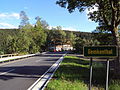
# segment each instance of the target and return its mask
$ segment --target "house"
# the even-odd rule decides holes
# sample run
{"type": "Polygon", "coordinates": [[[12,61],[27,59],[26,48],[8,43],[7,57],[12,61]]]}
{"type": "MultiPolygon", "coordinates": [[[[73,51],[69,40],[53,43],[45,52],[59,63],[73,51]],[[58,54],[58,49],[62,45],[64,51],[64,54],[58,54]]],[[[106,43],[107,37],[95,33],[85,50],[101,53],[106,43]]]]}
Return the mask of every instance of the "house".
{"type": "Polygon", "coordinates": [[[62,51],[65,50],[63,51],[73,50],[73,47],[70,45],[67,44],[63,45],[58,45],[50,47],[49,46],[49,51],[54,51],[54,52],[58,51],[62,51]]]}

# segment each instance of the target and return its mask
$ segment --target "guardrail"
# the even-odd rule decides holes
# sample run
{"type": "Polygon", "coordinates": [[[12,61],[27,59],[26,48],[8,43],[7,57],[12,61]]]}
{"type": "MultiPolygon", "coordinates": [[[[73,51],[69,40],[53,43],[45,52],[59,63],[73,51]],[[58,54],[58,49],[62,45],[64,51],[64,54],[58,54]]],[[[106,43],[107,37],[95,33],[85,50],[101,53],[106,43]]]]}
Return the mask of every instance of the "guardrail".
{"type": "Polygon", "coordinates": [[[44,54],[48,52],[36,53],[36,54],[28,54],[28,55],[17,56],[18,55],[18,53],[15,54],[5,54],[5,55],[0,55],[0,56],[2,56],[2,58],[0,58],[0,64],[1,62],[12,61],[12,60],[17,60],[17,59],[27,58],[28,57],[34,56],[39,54],[44,54]],[[4,58],[3,58],[4,57],[4,58]]]}
{"type": "Polygon", "coordinates": [[[13,54],[8,54],[0,55],[0,58],[8,57],[17,56],[19,54],[17,53],[13,54]]]}
{"type": "MultiPolygon", "coordinates": [[[[11,60],[21,59],[21,58],[26,58],[27,57],[33,56],[37,54],[22,55],[22,56],[13,56],[13,54],[10,54],[8,56],[10,56],[10,57],[4,57],[4,58],[0,58],[0,62],[11,61],[11,60]]],[[[3,56],[5,56],[4,54],[3,56]]],[[[7,55],[7,54],[6,54],[7,55]]],[[[14,54],[15,55],[15,54],[14,54]]]]}

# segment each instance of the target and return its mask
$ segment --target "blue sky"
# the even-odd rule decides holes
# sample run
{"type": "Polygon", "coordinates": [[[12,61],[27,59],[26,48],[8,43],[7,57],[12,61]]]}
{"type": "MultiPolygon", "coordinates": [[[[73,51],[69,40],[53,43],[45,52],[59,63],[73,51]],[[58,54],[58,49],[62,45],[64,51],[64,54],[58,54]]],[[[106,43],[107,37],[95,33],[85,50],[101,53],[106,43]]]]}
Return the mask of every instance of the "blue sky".
{"type": "Polygon", "coordinates": [[[55,2],[58,0],[1,0],[0,7],[0,28],[17,28],[20,23],[21,19],[20,21],[19,15],[20,11],[25,11],[30,20],[28,21],[32,24],[35,24],[35,17],[38,16],[42,18],[42,19],[47,21],[50,27],[60,26],[64,29],[75,30],[79,31],[90,32],[96,29],[97,24],[89,20],[88,21],[87,11],[80,13],[76,10],[76,11],[70,14],[65,8],[61,8],[61,7],[55,4],[55,2]]]}

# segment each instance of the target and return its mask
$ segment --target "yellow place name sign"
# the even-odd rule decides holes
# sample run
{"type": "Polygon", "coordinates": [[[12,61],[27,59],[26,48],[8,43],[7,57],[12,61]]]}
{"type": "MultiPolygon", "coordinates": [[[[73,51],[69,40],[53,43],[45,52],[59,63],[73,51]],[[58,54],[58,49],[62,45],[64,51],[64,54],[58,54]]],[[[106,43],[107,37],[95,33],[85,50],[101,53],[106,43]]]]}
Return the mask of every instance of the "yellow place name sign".
{"type": "Polygon", "coordinates": [[[113,50],[112,49],[110,50],[96,50],[88,49],[88,54],[113,54],[113,50]]]}
{"type": "Polygon", "coordinates": [[[115,46],[94,46],[90,47],[86,46],[88,47],[84,47],[84,56],[91,57],[116,57],[117,55],[117,47],[115,46]]]}

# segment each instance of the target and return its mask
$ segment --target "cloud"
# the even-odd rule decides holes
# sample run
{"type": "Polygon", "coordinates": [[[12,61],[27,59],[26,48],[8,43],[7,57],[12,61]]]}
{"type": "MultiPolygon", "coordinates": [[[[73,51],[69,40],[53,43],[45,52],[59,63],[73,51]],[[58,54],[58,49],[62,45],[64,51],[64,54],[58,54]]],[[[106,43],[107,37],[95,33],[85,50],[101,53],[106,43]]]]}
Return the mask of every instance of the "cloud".
{"type": "Polygon", "coordinates": [[[73,27],[62,27],[62,30],[74,31],[78,31],[79,30],[73,27]]]}
{"type": "MultiPolygon", "coordinates": [[[[79,31],[79,30],[73,27],[62,27],[61,26],[62,30],[75,31],[79,31]]],[[[58,26],[49,26],[49,29],[56,28],[58,26]]]]}
{"type": "Polygon", "coordinates": [[[0,27],[1,29],[12,28],[19,28],[11,24],[7,23],[1,23],[0,21],[0,27]]]}
{"type": "Polygon", "coordinates": [[[7,19],[12,19],[10,18],[20,19],[20,17],[19,13],[0,13],[0,18],[4,19],[2,18],[7,19]]]}

